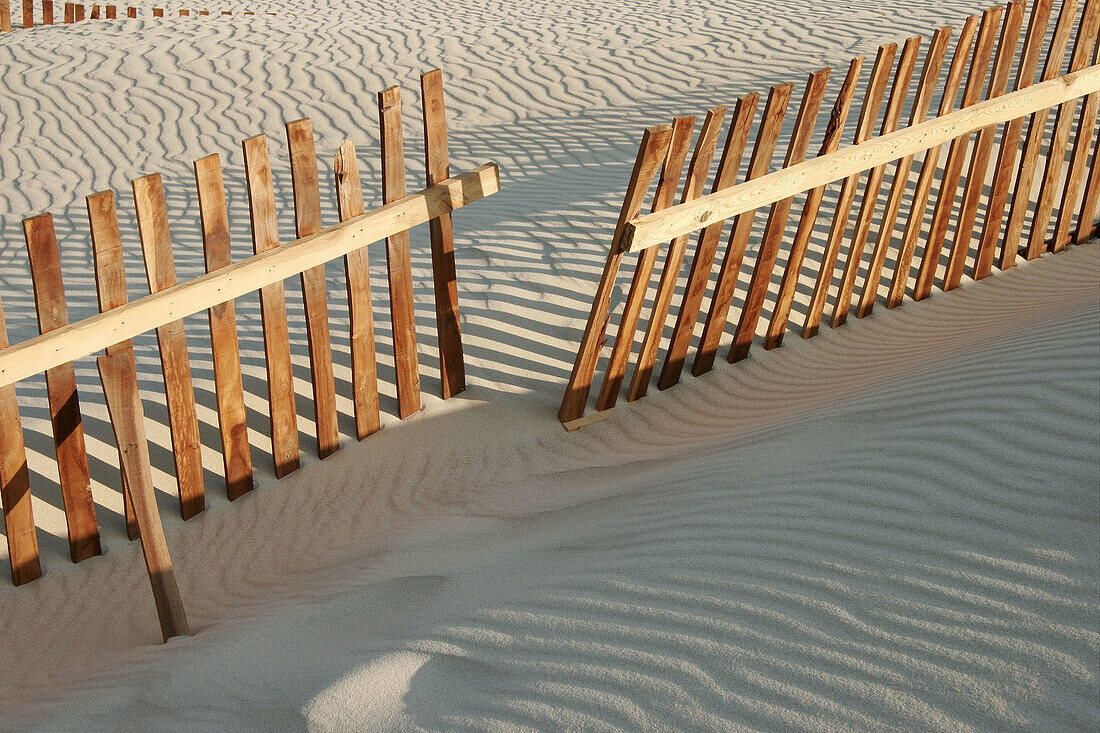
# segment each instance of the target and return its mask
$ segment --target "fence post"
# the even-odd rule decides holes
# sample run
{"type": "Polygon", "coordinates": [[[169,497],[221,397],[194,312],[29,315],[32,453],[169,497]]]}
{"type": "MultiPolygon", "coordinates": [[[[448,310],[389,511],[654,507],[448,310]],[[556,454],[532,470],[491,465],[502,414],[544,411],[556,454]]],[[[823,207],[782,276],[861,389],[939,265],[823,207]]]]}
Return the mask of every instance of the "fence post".
{"type": "Polygon", "coordinates": [[[117,15],[117,11],[116,6],[112,5],[106,5],[105,8],[105,15],[106,19],[116,19],[117,15]]]}
{"type": "Polygon", "coordinates": [[[82,4],[76,4],[74,7],[74,22],[84,21],[85,17],[85,6],[82,4]]]}
{"type": "Polygon", "coordinates": [[[34,23],[33,16],[33,0],[23,0],[22,7],[22,19],[24,28],[32,28],[34,23]]]}
{"type": "Polygon", "coordinates": [[[53,0],[43,0],[42,3],[43,25],[53,25],[54,23],[53,0]]]}
{"type": "Polygon", "coordinates": [[[10,4],[9,0],[0,0],[0,32],[9,32],[12,30],[11,21],[10,4]]]}

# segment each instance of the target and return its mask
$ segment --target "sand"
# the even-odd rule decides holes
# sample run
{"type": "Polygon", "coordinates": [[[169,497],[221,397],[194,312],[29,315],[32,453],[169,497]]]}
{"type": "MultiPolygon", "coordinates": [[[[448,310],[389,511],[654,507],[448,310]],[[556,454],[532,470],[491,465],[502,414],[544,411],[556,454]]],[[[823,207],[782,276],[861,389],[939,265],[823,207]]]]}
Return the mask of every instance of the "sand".
{"type": "MultiPolygon", "coordinates": [[[[446,77],[454,171],[492,159],[501,163],[503,192],[456,214],[457,255],[470,390],[444,404],[438,394],[426,231],[413,233],[425,411],[406,422],[396,420],[388,318],[378,319],[385,430],[361,444],[353,441],[342,279],[329,270],[344,449],[321,464],[314,456],[300,289],[288,286],[304,454],[303,470],[278,483],[270,474],[257,303],[238,303],[258,490],[231,505],[224,499],[204,315],[187,319],[203,432],[209,510],[185,524],[178,519],[153,338],[138,340],[160,507],[195,637],[161,645],[139,548],[125,540],[113,446],[92,360],[77,364],[106,555],[70,565],[41,384],[20,385],[46,576],[21,589],[0,582],[0,727],[12,729],[333,730],[709,730],[713,729],[1088,730],[1100,727],[1100,462],[1096,456],[1100,421],[1100,250],[1094,242],[947,293],[767,351],[639,402],[576,434],[566,434],[554,418],[642,127],[829,66],[948,22],[958,26],[978,2],[652,2],[416,2],[325,5],[311,1],[265,5],[279,17],[139,20],[13,32],[0,39],[5,74],[0,137],[0,288],[13,341],[34,334],[33,304],[18,220],[44,209],[55,213],[73,318],[96,308],[82,196],[109,186],[119,195],[132,297],[143,290],[128,179],[157,170],[165,175],[180,278],[202,271],[191,160],[214,151],[223,155],[237,258],[250,250],[239,140],[262,131],[270,136],[285,239],[293,232],[283,121],[311,116],[325,167],[345,135],[357,142],[367,192],[379,198],[375,92],[395,82],[406,88],[406,135],[417,141],[416,74],[439,65],[446,77]]],[[[375,283],[383,280],[382,251],[372,249],[375,283]]],[[[422,174],[410,151],[411,186],[422,174]]]]}

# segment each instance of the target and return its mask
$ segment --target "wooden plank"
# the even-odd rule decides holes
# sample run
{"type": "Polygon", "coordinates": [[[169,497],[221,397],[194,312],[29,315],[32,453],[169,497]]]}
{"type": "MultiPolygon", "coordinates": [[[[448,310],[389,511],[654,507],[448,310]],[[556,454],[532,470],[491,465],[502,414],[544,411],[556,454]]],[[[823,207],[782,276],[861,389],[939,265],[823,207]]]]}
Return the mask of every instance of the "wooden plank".
{"type": "MultiPolygon", "coordinates": [[[[187,520],[201,512],[205,507],[201,444],[183,320],[177,320],[165,324],[156,329],[166,396],[182,519],[187,520]]],[[[159,174],[151,174],[131,181],[147,279],[151,294],[177,284],[162,182],[159,174]]]]}
{"type": "Polygon", "coordinates": [[[164,18],[164,10],[161,8],[153,8],[152,13],[153,17],[160,18],[164,18]]]}
{"type": "MultiPolygon", "coordinates": [[[[786,330],[806,251],[815,226],[826,186],[819,186],[808,191],[787,260],[765,342],[765,348],[770,350],[780,346],[786,330]]],[[[837,150],[854,96],[863,62],[863,57],[856,57],[851,61],[845,78],[831,112],[818,157],[830,154],[837,150]]]]}
{"type": "MultiPolygon", "coordinates": [[[[1034,113],[1029,120],[1027,133],[1017,175],[1008,221],[1003,238],[1001,256],[999,264],[1002,270],[1013,266],[1018,255],[1024,223],[1028,215],[1036,166],[1045,138],[1050,105],[1034,113]]],[[[1057,83],[1072,30],[1077,7],[1077,0],[1064,0],[1049,47],[1041,78],[1043,82],[1053,81],[1057,83]]]]}
{"type": "MultiPolygon", "coordinates": [[[[86,197],[92,243],[93,258],[99,311],[104,312],[128,302],[127,289],[120,234],[113,191],[107,190],[86,197]]],[[[138,528],[124,471],[121,475],[124,512],[128,536],[132,541],[138,537],[138,528]]],[[[106,353],[133,353],[132,340],[127,339],[106,348],[106,353]]]]}
{"type": "Polygon", "coordinates": [[[75,4],[71,2],[66,2],[64,8],[64,23],[69,24],[73,23],[75,20],[75,4]]]}
{"type": "Polygon", "coordinates": [[[0,3],[0,32],[9,32],[12,30],[11,21],[11,16],[9,0],[2,0],[0,3]]]}
{"type": "MultiPolygon", "coordinates": [[[[14,385],[0,386],[0,502],[2,506],[13,584],[17,586],[34,580],[42,575],[33,513],[30,483],[23,434],[14,385]]],[[[2,305],[0,305],[0,349],[6,348],[9,344],[2,305]]]]}
{"type": "MultiPolygon", "coordinates": [[[[712,222],[699,234],[684,293],[681,297],[674,328],[658,382],[658,388],[664,390],[678,383],[706,289],[724,224],[724,219],[712,222]]],[[[734,185],[747,142],[750,129],[759,99],[759,93],[749,93],[737,101],[730,123],[722,154],[712,186],[712,195],[734,185]]],[[[669,238],[690,234],[689,231],[676,234],[669,238]]],[[[692,205],[692,201],[680,206],[692,205]]]]}
{"type": "MultiPolygon", "coordinates": [[[[304,271],[300,275],[307,326],[308,349],[310,361],[319,457],[323,459],[336,452],[340,446],[329,328],[325,266],[320,265],[304,271]]],[[[322,232],[318,173],[312,124],[308,118],[285,124],[290,155],[297,233],[298,238],[322,232]]]]}
{"type": "Polygon", "coordinates": [[[144,418],[132,354],[119,353],[98,357],[97,363],[112,425],[120,451],[123,472],[132,488],[143,553],[164,642],[178,635],[191,635],[176,580],[153,489],[148,445],[144,429],[144,418]]]}
{"type": "Polygon", "coordinates": [[[117,10],[116,6],[112,5],[107,5],[105,8],[105,15],[106,19],[117,19],[117,10]]]}
{"type": "MultiPolygon", "coordinates": [[[[1052,240],[1054,251],[1060,251],[1072,240],[1070,229],[1073,217],[1077,210],[1078,197],[1085,182],[1086,168],[1093,132],[1097,130],[1097,118],[1100,111],[1100,91],[1087,96],[1078,121],[1070,163],[1066,178],[1066,183],[1058,210],[1058,215],[1055,225],[1055,232],[1052,240]]],[[[1094,46],[1092,64],[1100,63],[1100,42],[1094,46]]]]}
{"type": "Polygon", "coordinates": [[[131,6],[127,8],[127,18],[137,18],[137,9],[131,6]]]}
{"type": "MultiPolygon", "coordinates": [[[[878,226],[875,242],[857,310],[857,318],[864,318],[872,312],[877,296],[886,256],[891,245],[904,194],[907,189],[913,160],[911,155],[900,159],[897,163],[884,211],[878,226]]],[[[909,119],[909,127],[923,122],[927,116],[945,56],[952,28],[941,26],[934,34],[922,69],[909,119]]]]}
{"type": "Polygon", "coordinates": [[[33,18],[33,0],[23,0],[22,7],[22,23],[24,28],[32,28],[34,23],[33,18]]]}
{"type": "Polygon", "coordinates": [[[1098,209],[1100,209],[1100,129],[1098,135],[1088,180],[1087,180],[1078,217],[1078,223],[1073,235],[1074,243],[1084,243],[1098,232],[1095,222],[1098,209]]]}
{"type": "MultiPolygon", "coordinates": [[[[245,407],[234,300],[230,300],[209,308],[208,313],[214,369],[214,375],[226,490],[229,500],[235,500],[253,488],[253,470],[247,426],[247,411],[245,407]]],[[[208,274],[231,266],[231,241],[223,179],[219,156],[215,154],[194,161],[194,168],[202,230],[205,268],[208,274]]]]}
{"type": "MultiPolygon", "coordinates": [[[[601,411],[615,407],[632,349],[638,321],[648,289],[658,248],[650,248],[640,254],[620,319],[618,331],[608,364],[602,388],[597,400],[597,409],[601,411]]],[[[661,210],[671,205],[683,170],[695,123],[693,115],[674,118],[672,135],[653,199],[652,210],[661,210]]]]}
{"type": "MultiPolygon", "coordinates": [[[[831,328],[838,328],[846,322],[857,277],[862,261],[872,221],[875,217],[879,196],[886,170],[886,164],[874,167],[869,173],[851,241],[847,253],[844,267],[830,322],[831,328]]],[[[915,66],[921,39],[917,36],[908,39],[903,47],[880,130],[880,136],[896,130],[908,92],[915,66]]]]}
{"type": "Polygon", "coordinates": [[[52,0],[43,0],[42,4],[43,18],[43,25],[54,25],[54,9],[52,0]]]}
{"type": "MultiPolygon", "coordinates": [[[[1046,165],[1028,238],[1027,259],[1033,259],[1048,249],[1053,250],[1058,241],[1052,240],[1048,247],[1046,237],[1059,187],[1063,184],[1061,176],[1065,160],[1065,155],[1077,106],[1077,99],[1059,106],[1056,112],[1053,132],[1046,153],[1046,165]]],[[[1089,63],[1100,23],[1100,0],[1086,0],[1071,56],[1069,71],[1074,72],[1086,67],[1089,63]]]]}
{"type": "MultiPolygon", "coordinates": [[[[771,280],[773,269],[787,224],[794,197],[788,197],[772,205],[735,332],[728,358],[731,363],[741,360],[748,355],[771,280]]],[[[810,74],[802,97],[783,166],[786,168],[805,160],[831,70],[825,67],[810,74]]]]}
{"type": "MultiPolygon", "coordinates": [[[[832,280],[840,245],[845,235],[856,191],[862,172],[857,172],[845,179],[841,187],[828,239],[801,333],[803,339],[811,337],[817,333],[832,280]]],[[[891,43],[879,47],[862,106],[855,134],[856,147],[870,138],[882,103],[893,60],[897,50],[897,44],[891,43]]]]}
{"type": "Polygon", "coordinates": [[[196,313],[298,274],[305,269],[338,258],[398,231],[423,223],[443,211],[455,209],[499,191],[499,173],[496,164],[487,163],[430,188],[331,227],[320,233],[256,255],[214,273],[200,276],[156,294],[149,295],[106,313],[93,316],[49,334],[28,339],[0,352],[0,386],[9,384],[151,330],[165,323],[196,313]]]}
{"type": "MultiPolygon", "coordinates": [[[[954,138],[945,138],[927,147],[914,193],[887,299],[887,307],[893,309],[902,303],[908,283],[912,260],[923,228],[925,214],[932,186],[935,180],[942,143],[954,138]]],[[[942,95],[937,118],[906,129],[915,130],[930,124],[940,124],[956,115],[966,114],[980,105],[952,114],[969,51],[977,32],[978,20],[976,16],[969,16],[965,22],[955,48],[942,95]]]]}
{"type": "MultiPolygon", "coordinates": [[[[643,396],[647,391],[682,264],[689,235],[682,235],[671,242],[667,252],[645,335],[628,392],[628,401],[632,402],[643,396]]],[[[720,105],[708,111],[694,149],[682,193],[681,202],[693,200],[701,195],[712,163],[722,125],[726,112],[726,107],[720,105]]]]}
{"type": "MultiPolygon", "coordinates": [[[[295,396],[283,284],[282,279],[264,285],[259,289],[268,381],[269,411],[271,422],[272,453],[276,477],[281,478],[296,470],[301,464],[296,416],[295,396]]],[[[266,136],[259,135],[243,141],[246,175],[254,251],[257,255],[280,248],[272,177],[266,136]]]]}
{"type": "MultiPolygon", "coordinates": [[[[375,342],[368,253],[367,246],[348,252],[344,257],[345,276],[349,311],[353,394],[357,436],[361,440],[380,429],[380,419],[375,342]]],[[[355,148],[351,140],[345,140],[334,158],[334,169],[339,219],[347,221],[363,214],[364,204],[355,148]]]]}
{"type": "Polygon", "coordinates": [[[623,255],[618,240],[626,222],[636,216],[652,181],[665,157],[671,140],[672,128],[668,125],[648,128],[644,131],[619,217],[614,236],[579,345],[578,351],[558,413],[559,420],[564,424],[580,419],[584,414],[602,340],[612,290],[623,255]]]}
{"type": "MultiPolygon", "coordinates": [[[[692,368],[693,376],[699,376],[711,370],[727,320],[729,308],[737,285],[746,247],[755,221],[757,209],[739,215],[734,221],[730,237],[723,258],[692,368]]],[[[790,83],[773,86],[770,90],[745,180],[753,180],[767,173],[771,163],[793,87],[790,83]]]]}
{"type": "MultiPolygon", "coordinates": [[[[74,368],[70,360],[46,369],[47,392],[57,458],[60,484],[65,510],[71,558],[74,563],[101,554],[100,539],[93,500],[74,368]]],[[[66,326],[67,312],[58,247],[51,213],[22,220],[30,263],[34,295],[40,333],[47,333],[66,326]]]]}
{"type": "MultiPolygon", "coordinates": [[[[409,233],[405,230],[388,237],[386,249],[390,299],[390,309],[393,338],[399,416],[403,419],[419,411],[421,407],[420,386],[412,281],[409,233]]],[[[384,203],[390,203],[406,195],[406,178],[401,121],[400,89],[395,86],[378,93],[381,146],[383,198],[384,203]]]]}
{"type": "MultiPolygon", "coordinates": [[[[440,368],[441,395],[444,400],[465,390],[466,385],[458,300],[452,223],[450,214],[446,213],[429,222],[440,368]]],[[[436,69],[421,75],[426,166],[426,182],[429,187],[449,177],[449,153],[441,70],[436,69]]]]}
{"type": "MultiPolygon", "coordinates": [[[[970,135],[956,137],[951,143],[940,182],[940,186],[931,226],[912,293],[915,300],[921,300],[930,296],[954,207],[970,139],[970,135]]],[[[983,14],[964,91],[960,108],[967,108],[980,101],[982,89],[985,85],[996,32],[1003,10],[999,5],[986,10],[983,14]]]]}
{"type": "Polygon", "coordinates": [[[93,3],[91,11],[91,19],[100,19],[100,6],[93,3]]]}
{"type": "Polygon", "coordinates": [[[85,20],[85,6],[82,4],[76,4],[74,8],[75,13],[74,16],[74,22],[79,22],[85,20]]]}

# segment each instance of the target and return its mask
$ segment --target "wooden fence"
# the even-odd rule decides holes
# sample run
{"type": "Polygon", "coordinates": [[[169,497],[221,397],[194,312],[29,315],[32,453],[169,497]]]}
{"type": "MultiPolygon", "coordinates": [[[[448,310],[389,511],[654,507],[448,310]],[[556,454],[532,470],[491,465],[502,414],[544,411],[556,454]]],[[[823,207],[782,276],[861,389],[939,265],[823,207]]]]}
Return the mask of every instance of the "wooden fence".
{"type": "Polygon", "coordinates": [[[1053,0],[1035,0],[1028,15],[1022,0],[967,18],[957,38],[945,76],[942,72],[953,28],[939,28],[929,41],[912,100],[908,98],[923,38],[880,46],[864,91],[852,146],[838,148],[861,76],[862,57],[851,62],[830,113],[818,157],[805,161],[824,95],[830,69],[812,72],[801,97],[781,169],[768,173],[794,87],[792,83],[770,88],[743,183],[735,182],[761,95],[747,94],[736,101],[710,195],[702,195],[727,109],[721,105],[708,112],[697,137],[677,205],[672,205],[690,146],[696,119],[686,116],[644,132],[610,248],[558,416],[570,431],[607,417],[617,402],[631,357],[636,365],[626,396],[632,402],[646,395],[666,332],[690,234],[700,232],[668,338],[657,386],[664,390],[679,381],[693,337],[699,335],[691,373],[697,377],[712,369],[747,259],[751,264],[728,354],[731,363],[748,356],[768,301],[772,309],[763,339],[766,350],[780,346],[795,306],[803,306],[802,338],[815,336],[832,292],[831,327],[845,324],[858,289],[857,318],[868,316],[881,296],[889,309],[900,305],[907,291],[915,301],[929,297],[936,282],[944,291],[958,287],[965,271],[976,281],[989,275],[995,260],[1001,270],[1095,236],[1100,184],[1100,150],[1090,155],[1100,101],[1097,31],[1100,24],[1100,0],[1065,0],[1048,35],[1053,0]],[[584,415],[610,321],[611,301],[621,264],[630,252],[638,255],[593,415],[584,415]],[[841,183],[818,262],[807,257],[828,186],[841,183]],[[781,277],[775,273],[795,197],[805,195],[781,277]],[[771,207],[753,258],[748,245],[759,209],[771,207]],[[734,220],[716,276],[712,274],[726,220],[734,220]],[[634,348],[645,302],[652,303],[641,346],[634,348]],[[651,281],[659,250],[665,249],[663,269],[651,299],[651,281]],[[650,213],[638,216],[656,178],[650,213]],[[697,327],[708,288],[712,296],[700,331],[697,327]],[[935,118],[926,119],[938,89],[939,105],[935,118]],[[849,226],[858,191],[863,197],[853,225],[849,226]],[[908,101],[909,126],[897,129],[908,101]],[[1038,84],[1034,79],[1045,47],[1045,58],[1038,84]],[[808,301],[799,302],[799,287],[809,290],[808,301]],[[1072,39],[1068,71],[1062,68],[1072,39]],[[899,227],[907,197],[908,215],[899,227]],[[1015,66],[1014,87],[1007,89],[1015,66]]]}
{"type": "Polygon", "coordinates": [[[313,128],[309,119],[287,123],[297,240],[281,245],[267,138],[260,134],[243,142],[254,257],[230,263],[230,230],[219,155],[194,161],[206,274],[177,284],[162,179],[157,173],[131,181],[150,295],[128,302],[122,247],[113,192],[103,191],[86,197],[100,314],[69,325],[57,242],[50,212],[23,220],[41,336],[9,346],[0,305],[0,478],[13,582],[21,585],[41,575],[23,436],[14,388],[17,381],[45,373],[71,557],[74,563],[101,553],[72,361],[105,350],[99,366],[111,419],[117,437],[126,520],[130,537],[151,538],[144,548],[163,620],[172,628],[186,628],[165,586],[167,548],[156,554],[156,538],[164,541],[152,494],[134,363],[133,337],[155,330],[162,369],[181,515],[189,519],[205,509],[203,471],[184,317],[208,309],[225,485],[231,501],[252,489],[253,477],[233,299],[258,291],[261,309],[275,476],[282,478],[299,466],[299,441],[283,279],[300,274],[304,300],[319,455],[323,458],[340,447],[324,265],[343,256],[348,299],[354,414],[357,438],[364,439],[381,427],[367,245],[385,239],[399,418],[419,412],[421,402],[409,229],[428,222],[435,293],[442,397],[446,399],[466,388],[450,212],[499,190],[498,166],[490,162],[451,177],[441,73],[437,70],[421,76],[427,188],[408,194],[398,86],[379,93],[383,206],[365,212],[354,144],[346,140],[333,158],[339,224],[323,228],[313,128]]]}
{"type": "MultiPolygon", "coordinates": [[[[89,6],[71,2],[64,2],[61,23],[68,24],[83,21],[87,19],[118,19],[119,6],[94,4],[89,6]]],[[[11,18],[10,0],[0,0],[0,32],[7,32],[13,29],[11,18]]],[[[22,0],[22,28],[32,28],[35,24],[34,0],[22,0]]],[[[55,20],[53,0],[41,0],[40,25],[55,25],[55,20]]],[[[124,8],[126,18],[137,18],[150,11],[152,17],[165,17],[165,8],[140,9],[130,5],[124,8]]],[[[177,17],[206,16],[231,16],[233,11],[220,11],[177,9],[177,17]]],[[[244,11],[242,15],[253,16],[258,14],[252,11],[244,11]]],[[[266,12],[262,15],[275,16],[276,12],[266,12]]]]}

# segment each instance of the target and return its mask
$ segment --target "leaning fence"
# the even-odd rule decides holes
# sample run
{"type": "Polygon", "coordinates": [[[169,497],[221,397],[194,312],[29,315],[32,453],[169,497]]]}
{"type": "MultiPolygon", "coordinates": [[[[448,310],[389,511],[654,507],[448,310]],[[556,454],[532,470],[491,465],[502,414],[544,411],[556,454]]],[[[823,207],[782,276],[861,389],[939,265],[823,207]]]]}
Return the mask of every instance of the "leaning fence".
{"type": "MultiPolygon", "coordinates": [[[[120,6],[104,4],[93,4],[89,6],[81,3],[63,2],[63,16],[55,21],[55,5],[53,0],[41,0],[40,13],[38,17],[40,25],[69,24],[88,20],[112,20],[120,17],[120,6]]],[[[141,17],[146,13],[156,18],[165,18],[166,8],[139,8],[132,6],[127,6],[121,9],[125,11],[125,17],[131,19],[141,17]]],[[[7,32],[13,30],[10,0],[0,0],[0,32],[7,32]]],[[[233,16],[232,11],[219,11],[184,9],[176,9],[174,14],[178,17],[207,16],[233,16]]],[[[34,0],[22,0],[22,28],[31,28],[35,26],[35,13],[34,0]]],[[[244,11],[241,15],[250,16],[258,15],[253,11],[244,11]]],[[[276,16],[276,12],[264,12],[263,15],[276,16]]]]}
{"type": "Polygon", "coordinates": [[[747,357],[769,302],[772,309],[762,338],[765,350],[780,347],[796,306],[803,308],[802,338],[816,335],[832,293],[831,327],[844,325],[857,295],[856,318],[867,317],[881,297],[889,309],[900,305],[907,291],[915,301],[930,297],[936,284],[945,291],[958,287],[967,271],[975,281],[987,277],[995,264],[1002,270],[1095,236],[1100,184],[1100,150],[1090,156],[1100,98],[1097,33],[1100,22],[1100,0],[1065,1],[1048,36],[1053,0],[1035,0],[1017,58],[1026,9],[1020,0],[968,18],[960,31],[941,91],[937,116],[927,119],[941,75],[953,29],[939,28],[929,43],[913,98],[908,99],[922,38],[880,46],[866,86],[852,145],[839,148],[861,73],[862,57],[852,60],[829,117],[818,157],[805,161],[824,95],[830,69],[812,72],[801,97],[782,168],[769,172],[794,85],[781,83],[770,89],[743,182],[734,183],[749,139],[760,95],[752,93],[736,101],[710,194],[702,195],[727,109],[723,105],[708,111],[687,163],[695,119],[689,116],[645,131],[558,417],[570,431],[609,416],[619,398],[629,362],[635,363],[626,398],[632,402],[647,394],[664,341],[666,345],[656,387],[663,390],[679,382],[693,340],[698,339],[691,371],[697,377],[711,370],[729,322],[735,323],[727,359],[733,363],[747,357]],[[637,256],[593,414],[584,415],[605,344],[619,272],[627,254],[637,256]],[[818,261],[807,257],[829,185],[840,184],[818,261]],[[804,204],[780,276],[775,274],[794,201],[802,195],[804,204]],[[700,232],[674,319],[671,314],[691,233],[700,232]],[[759,209],[771,207],[754,256],[748,247],[759,209]],[[725,222],[734,221],[716,276],[713,272],[725,222]],[[659,251],[666,254],[656,289],[651,284],[659,251]],[[636,337],[647,301],[650,315],[639,347],[636,337]],[[655,179],[650,213],[639,215],[655,179]],[[743,293],[736,321],[729,317],[739,290],[743,293]],[[1047,50],[1039,82],[1035,78],[1044,45],[1047,50]],[[908,101],[909,126],[897,128],[908,101]],[[854,223],[850,220],[860,189],[863,195],[854,223]],[[748,284],[741,285],[742,268],[748,270],[748,284]],[[700,322],[707,290],[711,299],[700,322]],[[1014,89],[1007,88],[1015,62],[1014,89]],[[1068,70],[1063,64],[1072,38],[1068,70]],[[882,111],[879,134],[872,133],[882,111]],[[680,204],[671,205],[680,186],[680,204]]]}

